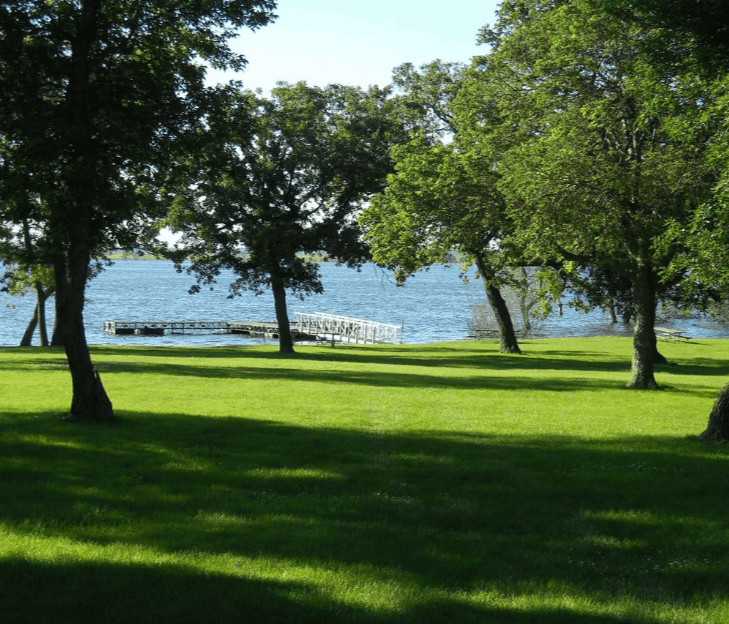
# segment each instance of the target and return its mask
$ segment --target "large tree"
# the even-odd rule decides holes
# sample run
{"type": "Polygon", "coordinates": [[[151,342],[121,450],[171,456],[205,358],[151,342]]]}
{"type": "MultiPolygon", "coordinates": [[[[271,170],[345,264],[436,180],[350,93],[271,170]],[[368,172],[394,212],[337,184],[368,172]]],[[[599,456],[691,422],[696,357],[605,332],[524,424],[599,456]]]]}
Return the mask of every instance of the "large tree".
{"type": "Polygon", "coordinates": [[[241,27],[257,28],[271,21],[275,2],[268,0],[206,0],[186,2],[135,0],[84,0],[57,2],[14,0],[0,4],[0,135],[3,139],[0,167],[0,194],[19,214],[3,213],[3,219],[18,227],[17,217],[30,220],[41,231],[37,241],[44,258],[54,267],[58,337],[66,350],[74,392],[69,416],[77,420],[113,420],[113,408],[90,358],[83,325],[84,294],[91,260],[109,247],[133,247],[156,208],[155,188],[177,141],[205,112],[209,94],[204,82],[206,65],[240,70],[245,60],[232,52],[227,43],[241,27]],[[42,198],[42,202],[22,203],[28,194],[42,198]]]}
{"type": "Polygon", "coordinates": [[[443,261],[454,250],[468,262],[476,265],[499,331],[500,351],[519,354],[520,350],[509,311],[500,291],[505,277],[501,270],[501,253],[498,248],[503,200],[496,188],[497,175],[481,162],[469,162],[468,154],[460,153],[454,143],[445,145],[414,137],[409,143],[393,150],[397,171],[388,177],[387,188],[373,200],[361,217],[376,262],[393,270],[398,284],[403,284],[408,277],[424,268],[443,261]]]}
{"type": "Polygon", "coordinates": [[[485,140],[494,142],[504,151],[499,163],[500,189],[505,195],[515,227],[511,237],[537,257],[598,266],[629,279],[635,319],[631,388],[656,388],[653,366],[656,354],[654,324],[658,287],[663,269],[677,252],[676,246],[656,244],[674,223],[687,223],[709,184],[701,139],[678,140],[667,127],[692,104],[692,89],[678,90],[674,74],[657,72],[648,66],[639,46],[645,32],[599,11],[593,0],[541,2],[529,1],[503,3],[499,27],[482,33],[494,51],[483,59],[481,70],[473,74],[491,100],[499,103],[501,123],[494,131],[483,129],[485,140]]]}
{"type": "Polygon", "coordinates": [[[294,350],[286,302],[287,292],[300,297],[323,290],[315,255],[321,252],[355,267],[368,256],[355,216],[369,196],[380,189],[391,167],[389,149],[402,135],[400,116],[395,114],[397,104],[388,91],[373,86],[368,90],[337,85],[320,88],[300,83],[275,87],[269,99],[249,92],[238,93],[218,115],[210,116],[206,132],[208,146],[189,161],[189,178],[184,178],[167,223],[182,235],[175,256],[179,264],[188,259],[188,269],[202,283],[213,283],[224,269],[232,270],[234,278],[230,286],[231,295],[272,289],[281,352],[290,353],[294,350]]]}
{"type": "Polygon", "coordinates": [[[394,69],[394,83],[401,91],[411,135],[408,143],[392,149],[396,171],[388,177],[387,186],[363,213],[361,223],[365,227],[375,261],[395,271],[396,280],[400,284],[417,271],[442,261],[451,251],[457,251],[470,263],[476,264],[485,289],[486,297],[498,326],[501,352],[520,353],[509,310],[500,292],[505,275],[501,270],[503,255],[497,250],[503,224],[503,200],[496,187],[498,177],[488,158],[481,153],[469,151],[469,145],[459,142],[459,129],[453,105],[461,89],[464,65],[434,61],[416,70],[409,63],[394,69]]]}

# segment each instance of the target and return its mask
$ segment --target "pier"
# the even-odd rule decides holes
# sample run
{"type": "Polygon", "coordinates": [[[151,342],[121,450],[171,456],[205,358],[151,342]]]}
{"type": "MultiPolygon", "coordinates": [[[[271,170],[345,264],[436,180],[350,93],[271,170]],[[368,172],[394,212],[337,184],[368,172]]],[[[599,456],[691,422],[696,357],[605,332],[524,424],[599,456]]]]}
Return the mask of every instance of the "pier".
{"type": "MultiPolygon", "coordinates": [[[[386,342],[399,343],[401,339],[402,327],[365,320],[320,313],[311,314],[296,312],[296,321],[291,323],[292,338],[296,341],[325,340],[334,342],[375,343],[386,342]]],[[[159,336],[167,334],[210,333],[236,334],[273,339],[279,339],[279,330],[278,323],[273,321],[126,321],[103,321],[104,332],[109,335],[159,336]]]]}
{"type": "Polygon", "coordinates": [[[402,340],[403,327],[395,325],[360,319],[316,312],[316,314],[296,312],[297,324],[300,332],[313,335],[326,340],[366,344],[383,343],[389,342],[398,345],[402,340]]]}
{"type": "MultiPolygon", "coordinates": [[[[206,333],[237,334],[278,339],[278,323],[268,321],[119,321],[114,321],[104,321],[104,333],[111,335],[136,335],[159,336],[167,334],[206,333]]],[[[295,339],[303,340],[308,338],[298,336],[295,326],[292,326],[292,333],[295,339]]]]}

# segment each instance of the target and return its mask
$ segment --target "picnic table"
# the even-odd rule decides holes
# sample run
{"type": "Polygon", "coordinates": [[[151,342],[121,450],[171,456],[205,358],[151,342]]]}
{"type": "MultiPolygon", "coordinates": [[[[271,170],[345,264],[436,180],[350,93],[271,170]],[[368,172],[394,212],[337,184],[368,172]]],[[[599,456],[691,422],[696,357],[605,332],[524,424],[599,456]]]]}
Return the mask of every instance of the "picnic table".
{"type": "Polygon", "coordinates": [[[677,342],[681,340],[689,341],[691,338],[687,336],[685,330],[679,330],[670,328],[660,327],[653,327],[657,338],[668,340],[672,340],[673,342],[677,342]]]}

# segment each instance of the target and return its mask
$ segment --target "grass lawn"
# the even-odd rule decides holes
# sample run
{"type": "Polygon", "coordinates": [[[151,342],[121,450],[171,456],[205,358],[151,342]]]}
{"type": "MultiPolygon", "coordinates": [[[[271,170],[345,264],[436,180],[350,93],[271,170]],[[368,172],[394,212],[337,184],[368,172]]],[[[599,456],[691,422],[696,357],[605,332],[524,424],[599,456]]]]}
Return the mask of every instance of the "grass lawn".
{"type": "Polygon", "coordinates": [[[116,425],[78,425],[58,418],[70,405],[70,379],[61,350],[0,348],[0,620],[11,622],[289,623],[312,622],[635,624],[640,623],[726,624],[729,620],[729,446],[697,442],[717,394],[729,375],[727,341],[659,345],[674,366],[657,367],[662,391],[627,391],[630,340],[616,338],[525,340],[523,356],[498,354],[495,342],[440,343],[434,345],[299,347],[296,357],[279,357],[275,347],[197,348],[94,347],[91,352],[120,420],[116,425]]]}

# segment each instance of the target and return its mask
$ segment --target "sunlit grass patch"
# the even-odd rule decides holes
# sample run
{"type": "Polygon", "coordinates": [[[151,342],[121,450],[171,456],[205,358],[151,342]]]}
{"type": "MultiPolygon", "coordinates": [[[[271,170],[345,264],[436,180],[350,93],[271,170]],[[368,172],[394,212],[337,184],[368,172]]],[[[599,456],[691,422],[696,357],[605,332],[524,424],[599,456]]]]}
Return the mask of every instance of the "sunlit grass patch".
{"type": "Polygon", "coordinates": [[[702,445],[696,440],[727,371],[723,341],[665,346],[666,356],[678,365],[658,368],[665,391],[641,392],[625,390],[630,342],[619,339],[526,341],[524,356],[504,356],[490,343],[446,343],[435,345],[308,347],[292,358],[279,356],[273,348],[93,348],[93,357],[120,418],[114,426],[73,425],[59,420],[70,402],[70,383],[62,352],[48,348],[0,350],[0,471],[4,502],[0,509],[0,556],[3,585],[0,607],[15,622],[75,621],[274,622],[401,622],[708,623],[729,622],[729,450],[723,445],[702,445]]]}

